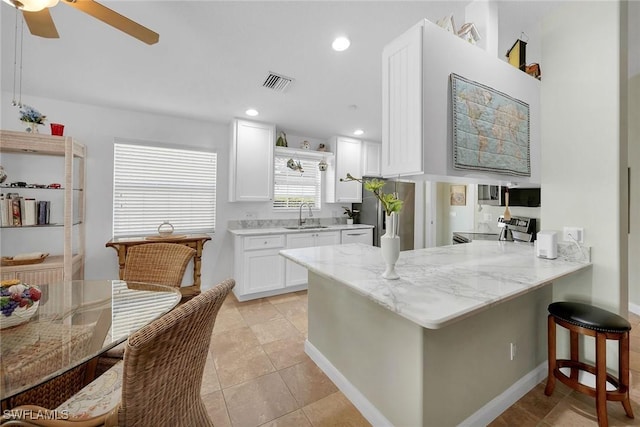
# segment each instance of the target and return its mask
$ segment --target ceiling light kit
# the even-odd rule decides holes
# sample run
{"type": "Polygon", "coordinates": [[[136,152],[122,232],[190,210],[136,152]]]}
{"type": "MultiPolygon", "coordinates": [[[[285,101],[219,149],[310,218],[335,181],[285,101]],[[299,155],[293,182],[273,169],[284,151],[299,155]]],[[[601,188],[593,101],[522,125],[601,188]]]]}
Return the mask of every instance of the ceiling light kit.
{"type": "Polygon", "coordinates": [[[342,36],[335,38],[332,44],[333,51],[334,50],[340,52],[345,50],[349,48],[350,44],[350,40],[346,37],[342,36]]]}
{"type": "Polygon", "coordinates": [[[353,133],[354,135],[359,136],[363,135],[364,134],[364,130],[360,129],[356,129],[353,133]]]}
{"type": "MultiPolygon", "coordinates": [[[[92,0],[63,0],[62,2],[91,16],[149,45],[157,43],[159,39],[159,35],[155,32],[108,8],[92,0]]],[[[56,6],[60,0],[2,0],[6,3],[23,12],[24,19],[30,31],[34,35],[46,38],[60,38],[48,8],[56,6]]]]}
{"type": "Polygon", "coordinates": [[[250,108],[245,111],[245,114],[249,116],[254,117],[259,115],[259,113],[256,109],[250,108]]]}

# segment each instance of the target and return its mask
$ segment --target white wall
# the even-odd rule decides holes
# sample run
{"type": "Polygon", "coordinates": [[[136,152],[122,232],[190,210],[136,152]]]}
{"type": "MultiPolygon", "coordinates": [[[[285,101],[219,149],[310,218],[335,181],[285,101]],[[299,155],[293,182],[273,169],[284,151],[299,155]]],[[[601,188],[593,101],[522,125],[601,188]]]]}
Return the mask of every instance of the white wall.
{"type": "MultiPolygon", "coordinates": [[[[211,241],[205,244],[202,265],[202,288],[211,287],[223,279],[232,276],[233,266],[232,236],[227,232],[227,222],[231,220],[244,219],[249,212],[261,219],[273,218],[280,219],[297,217],[297,213],[272,213],[270,203],[228,203],[228,190],[230,127],[228,123],[218,123],[130,111],[126,110],[65,102],[23,94],[23,102],[34,107],[47,116],[49,121],[65,124],[65,135],[72,136],[87,146],[86,177],[86,252],[85,279],[117,278],[118,270],[116,251],[104,246],[112,237],[113,144],[116,137],[179,145],[212,150],[218,153],[218,179],[216,217],[216,232],[211,241]]],[[[18,109],[11,106],[12,94],[2,91],[0,121],[0,129],[23,131],[18,118],[18,109]]],[[[21,237],[29,235],[30,239],[21,240],[25,246],[18,251],[36,251],[42,241],[42,233],[23,233],[21,237]]],[[[325,204],[318,216],[329,217],[334,213],[342,218],[341,204],[325,204]]],[[[18,249],[12,245],[11,239],[5,239],[9,234],[3,233],[2,254],[13,255],[18,249]]],[[[42,133],[50,134],[48,125],[40,128],[42,133]]]]}
{"type": "Polygon", "coordinates": [[[542,64],[544,71],[541,100],[542,108],[542,201],[541,213],[545,229],[561,230],[564,225],[580,226],[585,228],[585,244],[592,247],[593,267],[591,271],[556,282],[554,286],[554,299],[583,300],[626,315],[627,298],[626,169],[627,163],[626,108],[626,27],[620,21],[625,12],[625,2],[579,2],[565,4],[543,19],[542,42],[542,64]]]}
{"type": "Polygon", "coordinates": [[[640,45],[640,2],[629,2],[628,25],[629,37],[629,74],[628,97],[629,107],[628,116],[629,120],[628,149],[629,166],[631,170],[630,195],[630,221],[629,248],[629,299],[635,312],[640,313],[640,265],[637,261],[640,257],[640,121],[636,118],[640,117],[640,49],[636,48],[640,45]]]}

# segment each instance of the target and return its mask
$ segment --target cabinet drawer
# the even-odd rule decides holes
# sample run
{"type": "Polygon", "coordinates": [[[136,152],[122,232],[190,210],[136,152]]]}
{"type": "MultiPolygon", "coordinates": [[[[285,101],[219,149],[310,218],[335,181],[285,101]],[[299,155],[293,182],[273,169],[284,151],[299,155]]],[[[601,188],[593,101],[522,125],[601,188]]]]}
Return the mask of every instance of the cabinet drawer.
{"type": "Polygon", "coordinates": [[[250,236],[244,238],[244,250],[252,250],[272,248],[284,247],[284,235],[272,235],[268,236],[250,236]]]}

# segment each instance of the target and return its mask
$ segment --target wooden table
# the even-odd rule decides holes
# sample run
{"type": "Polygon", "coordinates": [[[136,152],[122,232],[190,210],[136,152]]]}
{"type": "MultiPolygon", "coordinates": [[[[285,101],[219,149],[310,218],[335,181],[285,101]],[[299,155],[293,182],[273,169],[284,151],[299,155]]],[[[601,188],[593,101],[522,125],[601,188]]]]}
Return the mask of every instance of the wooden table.
{"type": "Polygon", "coordinates": [[[127,339],[129,335],[169,311],[179,303],[181,295],[176,288],[116,280],[87,281],[77,280],[38,286],[43,294],[35,315],[26,323],[1,330],[0,346],[0,398],[3,408],[10,407],[14,396],[61,376],[85,363],[127,339]]]}
{"type": "Polygon", "coordinates": [[[170,236],[163,238],[159,236],[137,237],[129,237],[115,238],[106,243],[106,247],[112,247],[118,252],[119,272],[119,276],[122,281],[123,277],[127,251],[129,247],[142,244],[153,243],[172,243],[181,244],[192,248],[196,250],[196,254],[194,259],[193,276],[193,284],[188,286],[183,286],[179,289],[184,297],[192,297],[201,293],[201,264],[202,252],[204,244],[212,238],[207,234],[188,234],[178,238],[170,236]]]}

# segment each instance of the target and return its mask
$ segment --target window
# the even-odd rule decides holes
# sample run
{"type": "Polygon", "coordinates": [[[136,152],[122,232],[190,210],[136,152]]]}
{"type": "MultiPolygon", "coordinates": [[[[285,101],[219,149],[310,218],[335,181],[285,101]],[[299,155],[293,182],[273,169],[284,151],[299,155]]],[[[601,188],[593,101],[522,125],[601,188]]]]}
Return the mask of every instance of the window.
{"type": "Polygon", "coordinates": [[[288,168],[287,163],[292,157],[286,156],[276,155],[274,169],[274,199],[273,206],[274,210],[282,211],[298,209],[301,203],[306,202],[310,204],[314,209],[319,210],[321,206],[321,175],[318,166],[319,159],[297,157],[293,160],[300,163],[304,172],[288,168]]]}
{"type": "Polygon", "coordinates": [[[164,221],[169,221],[178,233],[189,232],[213,232],[215,227],[216,189],[216,172],[217,154],[211,152],[180,149],[116,142],[114,148],[113,237],[157,234],[157,227],[164,221]]]}

